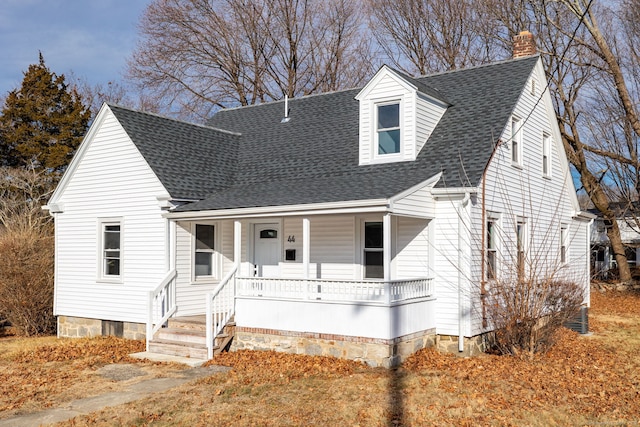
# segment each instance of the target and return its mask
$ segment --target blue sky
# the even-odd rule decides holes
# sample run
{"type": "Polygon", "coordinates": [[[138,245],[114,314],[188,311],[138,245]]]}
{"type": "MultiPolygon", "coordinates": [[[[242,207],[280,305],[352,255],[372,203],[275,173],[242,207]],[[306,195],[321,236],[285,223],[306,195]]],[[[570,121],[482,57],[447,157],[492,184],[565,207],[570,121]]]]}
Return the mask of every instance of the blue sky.
{"type": "Polygon", "coordinates": [[[38,51],[42,52],[47,65],[54,73],[67,75],[72,71],[77,77],[87,79],[90,84],[105,83],[112,81],[122,81],[127,59],[133,50],[137,40],[137,24],[142,13],[151,0],[0,0],[0,98],[19,86],[29,65],[38,62],[38,51]]]}

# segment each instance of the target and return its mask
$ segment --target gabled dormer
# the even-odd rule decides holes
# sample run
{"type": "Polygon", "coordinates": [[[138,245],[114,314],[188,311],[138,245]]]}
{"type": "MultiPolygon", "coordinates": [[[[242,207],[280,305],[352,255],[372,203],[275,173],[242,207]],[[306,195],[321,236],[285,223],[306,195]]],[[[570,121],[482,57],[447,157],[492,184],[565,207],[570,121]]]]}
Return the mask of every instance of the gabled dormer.
{"type": "Polygon", "coordinates": [[[355,99],[359,101],[359,165],[408,161],[414,161],[449,105],[437,91],[406,75],[385,65],[375,75],[358,94],[355,99]]]}

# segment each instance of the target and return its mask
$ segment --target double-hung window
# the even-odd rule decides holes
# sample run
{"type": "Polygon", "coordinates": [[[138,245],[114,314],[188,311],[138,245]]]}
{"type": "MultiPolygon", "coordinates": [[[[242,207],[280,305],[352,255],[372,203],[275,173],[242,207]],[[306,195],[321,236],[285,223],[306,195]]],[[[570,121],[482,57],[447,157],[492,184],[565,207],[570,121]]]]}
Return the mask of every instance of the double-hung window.
{"type": "Polygon", "coordinates": [[[551,140],[549,135],[545,133],[542,140],[542,166],[543,176],[547,177],[551,177],[551,140]]]}
{"type": "Polygon", "coordinates": [[[400,106],[399,102],[392,103],[379,104],[376,106],[377,112],[377,124],[376,128],[377,132],[377,155],[397,154],[401,152],[400,106]]]}
{"type": "Polygon", "coordinates": [[[569,238],[568,233],[568,226],[562,223],[560,231],[560,263],[563,265],[568,262],[568,242],[569,238]]]}
{"type": "Polygon", "coordinates": [[[526,222],[523,218],[517,220],[516,227],[516,251],[517,261],[516,259],[518,279],[524,280],[525,276],[525,261],[526,253],[525,255],[526,241],[526,222]]]}
{"type": "Polygon", "coordinates": [[[363,255],[364,273],[364,278],[384,278],[383,255],[383,222],[365,222],[364,227],[364,251],[363,255]]]}
{"type": "Polygon", "coordinates": [[[497,278],[497,246],[498,240],[497,231],[498,233],[497,220],[494,218],[488,218],[486,225],[486,279],[492,280],[497,278]]]}
{"type": "Polygon", "coordinates": [[[196,224],[195,227],[194,264],[194,275],[196,279],[200,278],[215,277],[215,259],[214,255],[215,245],[215,226],[210,224],[196,224]]]}
{"type": "Polygon", "coordinates": [[[522,164],[522,153],[523,149],[522,144],[522,120],[512,116],[511,123],[511,155],[513,164],[521,166],[522,164]]]}
{"type": "Polygon", "coordinates": [[[100,252],[100,278],[105,279],[120,279],[122,272],[122,229],[120,220],[102,220],[100,223],[100,252]]]}

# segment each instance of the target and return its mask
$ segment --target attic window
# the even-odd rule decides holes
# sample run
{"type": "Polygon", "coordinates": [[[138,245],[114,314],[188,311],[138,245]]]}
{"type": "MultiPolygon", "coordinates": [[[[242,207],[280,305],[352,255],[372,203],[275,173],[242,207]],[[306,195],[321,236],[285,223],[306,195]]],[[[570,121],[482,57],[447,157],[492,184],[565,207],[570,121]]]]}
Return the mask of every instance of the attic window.
{"type": "Polygon", "coordinates": [[[396,102],[377,105],[377,137],[378,155],[395,154],[400,153],[400,105],[396,102]]]}

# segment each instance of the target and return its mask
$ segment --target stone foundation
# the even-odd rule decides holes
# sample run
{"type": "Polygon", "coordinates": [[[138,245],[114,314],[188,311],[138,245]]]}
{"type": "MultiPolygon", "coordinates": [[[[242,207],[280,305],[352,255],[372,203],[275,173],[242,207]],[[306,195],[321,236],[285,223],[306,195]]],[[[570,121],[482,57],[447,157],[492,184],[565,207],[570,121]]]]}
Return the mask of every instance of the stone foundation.
{"type": "Polygon", "coordinates": [[[390,340],[325,334],[304,333],[256,328],[247,328],[237,327],[231,350],[247,349],[256,350],[270,350],[298,354],[335,356],[334,357],[361,361],[371,366],[391,367],[396,366],[406,359],[409,355],[423,348],[435,346],[436,341],[435,330],[429,330],[416,333],[390,340]]]}
{"type": "MultiPolygon", "coordinates": [[[[59,337],[81,338],[82,337],[93,337],[111,334],[107,331],[114,329],[110,327],[105,327],[108,321],[97,319],[86,318],[67,316],[57,316],[57,328],[59,337]]],[[[146,325],[142,323],[122,322],[122,338],[137,340],[144,340],[146,337],[146,325]]],[[[115,322],[109,322],[111,325],[115,322]]],[[[114,335],[121,335],[119,333],[114,335]]]]}
{"type": "Polygon", "coordinates": [[[466,337],[464,338],[463,345],[464,350],[461,353],[458,348],[459,336],[439,335],[436,338],[436,347],[439,351],[447,353],[452,353],[463,357],[474,356],[482,354],[487,350],[487,338],[486,334],[481,334],[470,338],[466,337]]]}

